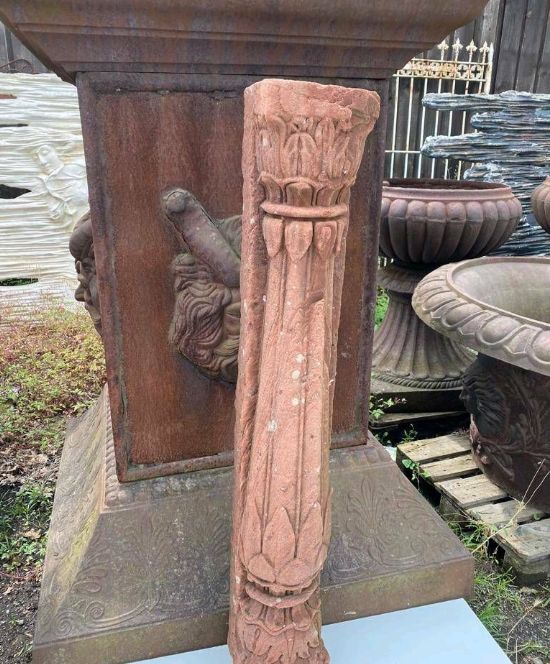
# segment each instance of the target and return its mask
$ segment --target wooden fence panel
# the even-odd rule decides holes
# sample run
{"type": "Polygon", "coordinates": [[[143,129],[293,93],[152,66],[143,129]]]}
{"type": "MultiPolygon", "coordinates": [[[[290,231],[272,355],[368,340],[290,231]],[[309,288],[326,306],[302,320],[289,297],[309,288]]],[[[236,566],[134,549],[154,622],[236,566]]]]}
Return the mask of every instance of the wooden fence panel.
{"type": "Polygon", "coordinates": [[[543,93],[550,93],[550,76],[548,69],[550,62],[550,42],[548,38],[548,21],[550,10],[550,0],[501,0],[501,8],[496,42],[494,87],[496,93],[513,89],[520,91],[543,93]]]}

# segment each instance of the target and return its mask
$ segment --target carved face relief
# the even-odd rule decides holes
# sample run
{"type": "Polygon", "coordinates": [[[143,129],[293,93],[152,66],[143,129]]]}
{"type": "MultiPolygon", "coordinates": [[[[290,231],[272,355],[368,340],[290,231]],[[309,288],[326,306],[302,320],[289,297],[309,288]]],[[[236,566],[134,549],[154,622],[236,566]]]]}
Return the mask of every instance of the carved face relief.
{"type": "Polygon", "coordinates": [[[174,277],[175,303],[169,338],[174,347],[209,377],[235,383],[237,378],[237,360],[240,331],[240,275],[241,216],[236,216],[219,220],[213,219],[192,194],[182,189],[174,189],[163,195],[163,206],[166,214],[173,226],[182,250],[171,265],[174,277]]]}
{"type": "Polygon", "coordinates": [[[95,264],[95,260],[90,213],[88,212],[77,221],[69,242],[69,249],[75,260],[75,267],[79,284],[75,292],[75,299],[83,303],[91,317],[97,331],[101,334],[101,316],[95,264]]]}

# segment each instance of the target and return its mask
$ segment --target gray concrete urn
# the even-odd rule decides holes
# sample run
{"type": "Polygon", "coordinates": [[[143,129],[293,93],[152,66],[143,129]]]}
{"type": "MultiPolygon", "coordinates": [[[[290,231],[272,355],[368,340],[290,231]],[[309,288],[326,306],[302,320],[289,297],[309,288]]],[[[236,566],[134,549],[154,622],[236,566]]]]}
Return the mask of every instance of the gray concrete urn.
{"type": "Polygon", "coordinates": [[[548,296],[550,283],[550,258],[520,257],[496,257],[478,259],[440,267],[422,280],[415,290],[412,303],[417,315],[436,332],[479,352],[478,358],[466,371],[461,397],[471,415],[471,438],[474,457],[481,470],[496,484],[513,496],[545,511],[550,511],[550,300],[548,296]]]}

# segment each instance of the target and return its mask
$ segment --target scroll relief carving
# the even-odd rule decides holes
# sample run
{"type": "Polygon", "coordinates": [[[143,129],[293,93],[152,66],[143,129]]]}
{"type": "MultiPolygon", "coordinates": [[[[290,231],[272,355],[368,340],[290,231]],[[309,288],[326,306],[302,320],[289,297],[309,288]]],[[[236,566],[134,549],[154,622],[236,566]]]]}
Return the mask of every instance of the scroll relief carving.
{"type": "Polygon", "coordinates": [[[240,274],[241,217],[235,216],[219,220],[212,218],[192,194],[182,189],[172,189],[163,194],[163,208],[177,236],[181,251],[172,264],[174,279],[175,303],[169,338],[174,347],[208,376],[230,382],[236,382],[240,326],[240,274]]]}
{"type": "Polygon", "coordinates": [[[253,85],[245,93],[245,133],[243,159],[244,197],[243,230],[243,313],[239,380],[237,386],[236,463],[232,555],[232,589],[229,642],[234,661],[255,664],[307,662],[329,662],[320,634],[321,624],[319,582],[330,539],[330,500],[328,463],[336,339],[339,316],[349,196],[362,156],[365,141],[378,115],[379,101],[375,93],[310,83],[270,80],[253,85]]]}

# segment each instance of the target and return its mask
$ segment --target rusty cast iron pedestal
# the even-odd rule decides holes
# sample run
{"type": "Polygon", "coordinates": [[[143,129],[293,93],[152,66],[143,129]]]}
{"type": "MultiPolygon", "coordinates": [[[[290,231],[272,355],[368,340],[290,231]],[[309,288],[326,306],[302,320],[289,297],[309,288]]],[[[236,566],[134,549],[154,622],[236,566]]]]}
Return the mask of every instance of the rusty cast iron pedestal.
{"type": "Polygon", "coordinates": [[[63,78],[75,82],[79,93],[89,185],[95,267],[108,372],[110,417],[106,398],[71,428],[63,454],[51,528],[35,638],[34,662],[51,664],[120,663],[224,642],[227,636],[228,573],[234,406],[234,387],[226,381],[213,379],[195,364],[170,341],[179,292],[174,293],[174,260],[182,255],[182,244],[167,214],[179,215],[179,209],[167,209],[166,193],[181,189],[193,195],[218,220],[242,212],[241,156],[244,88],[263,78],[277,76],[375,90],[382,99],[381,117],[368,139],[352,195],[334,388],[331,471],[334,490],[332,540],[320,586],[326,622],[464,595],[471,583],[472,559],[368,435],[368,402],[388,79],[410,59],[480,12],[486,0],[375,3],[346,0],[336,3],[282,1],[266,9],[260,0],[235,0],[230,9],[221,0],[122,0],[110,3],[85,0],[3,0],[0,18],[28,47],[63,78]]]}

